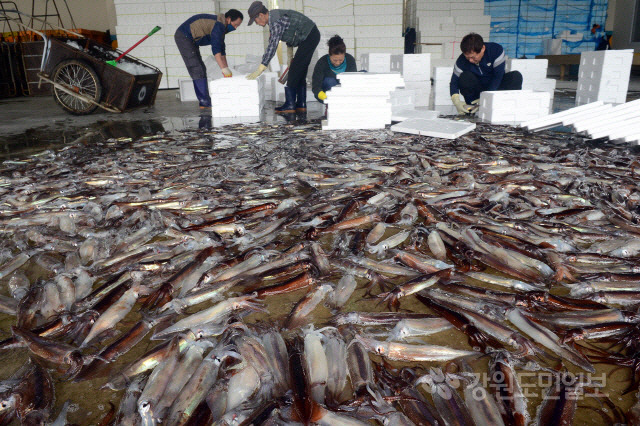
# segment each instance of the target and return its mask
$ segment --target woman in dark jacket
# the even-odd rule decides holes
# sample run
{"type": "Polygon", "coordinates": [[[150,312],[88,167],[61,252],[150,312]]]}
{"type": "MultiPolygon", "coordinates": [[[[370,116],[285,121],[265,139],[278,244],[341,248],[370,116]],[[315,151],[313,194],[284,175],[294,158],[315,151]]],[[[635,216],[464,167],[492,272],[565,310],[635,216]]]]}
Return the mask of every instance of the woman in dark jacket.
{"type": "Polygon", "coordinates": [[[314,70],[312,80],[312,91],[314,95],[321,103],[326,99],[326,92],[334,86],[338,84],[337,75],[343,72],[357,72],[356,62],[353,56],[346,52],[346,47],[343,40],[340,36],[335,35],[328,41],[329,53],[321,57],[316,64],[314,70]]]}

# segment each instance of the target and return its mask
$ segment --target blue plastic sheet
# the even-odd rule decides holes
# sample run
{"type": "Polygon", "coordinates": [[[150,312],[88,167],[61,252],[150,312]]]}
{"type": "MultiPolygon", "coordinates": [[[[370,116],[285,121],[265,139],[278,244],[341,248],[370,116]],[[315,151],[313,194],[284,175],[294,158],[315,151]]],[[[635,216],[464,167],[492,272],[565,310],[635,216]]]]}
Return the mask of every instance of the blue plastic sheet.
{"type": "Polygon", "coordinates": [[[524,57],[531,58],[544,53],[544,39],[560,38],[566,31],[572,35],[571,39],[562,42],[562,54],[576,53],[595,50],[596,42],[602,33],[591,34],[591,29],[594,24],[600,25],[603,30],[607,16],[608,0],[485,0],[485,15],[491,15],[490,41],[500,43],[509,57],[520,58],[524,57]]]}

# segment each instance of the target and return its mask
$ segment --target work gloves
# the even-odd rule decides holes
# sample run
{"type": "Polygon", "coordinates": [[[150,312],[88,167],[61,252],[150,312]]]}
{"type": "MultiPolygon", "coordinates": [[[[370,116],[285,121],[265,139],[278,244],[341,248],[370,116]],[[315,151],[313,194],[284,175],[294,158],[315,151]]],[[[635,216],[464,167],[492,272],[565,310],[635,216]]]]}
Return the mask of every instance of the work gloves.
{"type": "Polygon", "coordinates": [[[465,103],[463,99],[458,93],[451,96],[452,101],[457,110],[459,114],[463,115],[464,114],[473,114],[479,109],[478,100],[473,101],[471,105],[465,103]]]}
{"type": "Polygon", "coordinates": [[[227,67],[225,67],[221,69],[222,73],[225,78],[230,77],[232,77],[232,73],[230,69],[227,67]]]}
{"type": "Polygon", "coordinates": [[[288,67],[290,67],[294,54],[294,49],[292,46],[288,46],[287,49],[287,53],[288,67]]]}
{"type": "Polygon", "coordinates": [[[266,69],[268,67],[264,66],[266,65],[260,64],[256,70],[252,73],[248,75],[247,76],[246,78],[250,80],[254,80],[258,78],[266,69]]]}
{"type": "Polygon", "coordinates": [[[324,91],[320,91],[317,96],[319,100],[324,101],[327,97],[326,93],[324,91]]]}

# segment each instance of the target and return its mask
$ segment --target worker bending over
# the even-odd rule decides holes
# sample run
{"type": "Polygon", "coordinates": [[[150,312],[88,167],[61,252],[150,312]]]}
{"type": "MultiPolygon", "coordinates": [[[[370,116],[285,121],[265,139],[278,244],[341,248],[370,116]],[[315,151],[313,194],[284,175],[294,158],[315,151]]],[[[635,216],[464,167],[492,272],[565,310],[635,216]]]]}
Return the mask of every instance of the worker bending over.
{"type": "Polygon", "coordinates": [[[357,72],[356,62],[353,56],[346,52],[346,46],[343,40],[339,35],[334,35],[328,42],[328,54],[321,56],[315,66],[312,79],[312,91],[317,100],[324,103],[327,96],[325,93],[338,84],[337,75],[343,72],[357,72]]]}
{"type": "Polygon", "coordinates": [[[223,16],[208,14],[198,14],[191,17],[178,27],[175,33],[174,38],[177,46],[184,61],[190,76],[193,80],[195,92],[199,102],[200,108],[211,108],[211,101],[208,89],[206,68],[202,59],[199,48],[201,46],[210,45],[214,57],[221,70],[224,77],[231,77],[232,75],[227,63],[224,39],[226,34],[238,28],[243,20],[243,14],[235,9],[231,9],[223,16]]]}
{"type": "Polygon", "coordinates": [[[489,42],[485,43],[480,35],[475,33],[470,33],[463,38],[460,44],[462,53],[456,61],[450,83],[450,90],[451,98],[459,114],[467,114],[474,113],[478,110],[480,93],[484,91],[509,90],[522,90],[522,76],[520,72],[516,71],[505,73],[506,56],[502,46],[496,43],[489,42]]]}
{"type": "Polygon", "coordinates": [[[301,13],[293,10],[281,9],[268,10],[261,1],[253,1],[247,11],[250,18],[248,26],[254,22],[263,27],[269,24],[270,34],[268,44],[259,66],[256,71],[247,76],[248,79],[255,79],[265,71],[270,61],[276,53],[279,41],[287,42],[287,54],[289,65],[288,77],[285,89],[285,103],[281,106],[276,108],[277,113],[306,112],[306,76],[311,59],[320,39],[320,34],[316,25],[313,21],[301,13]],[[293,47],[298,47],[294,56],[293,47]]]}

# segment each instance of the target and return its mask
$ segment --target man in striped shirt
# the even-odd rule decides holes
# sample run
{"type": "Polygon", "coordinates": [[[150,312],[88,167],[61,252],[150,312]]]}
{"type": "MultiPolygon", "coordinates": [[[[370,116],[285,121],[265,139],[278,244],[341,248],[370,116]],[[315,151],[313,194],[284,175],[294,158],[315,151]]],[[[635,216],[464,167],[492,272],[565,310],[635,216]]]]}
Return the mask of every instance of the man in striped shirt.
{"type": "Polygon", "coordinates": [[[310,19],[301,13],[293,10],[279,9],[268,10],[261,1],[254,1],[247,10],[250,18],[248,25],[252,25],[253,22],[261,26],[269,25],[270,35],[267,47],[257,70],[246,77],[250,79],[255,79],[265,71],[270,61],[276,53],[279,41],[286,42],[288,50],[289,69],[287,83],[285,87],[285,103],[275,110],[279,113],[306,112],[306,76],[311,59],[320,39],[320,33],[315,23],[310,19]],[[298,47],[294,56],[293,47],[298,47]]]}

